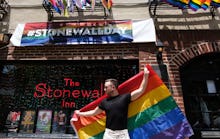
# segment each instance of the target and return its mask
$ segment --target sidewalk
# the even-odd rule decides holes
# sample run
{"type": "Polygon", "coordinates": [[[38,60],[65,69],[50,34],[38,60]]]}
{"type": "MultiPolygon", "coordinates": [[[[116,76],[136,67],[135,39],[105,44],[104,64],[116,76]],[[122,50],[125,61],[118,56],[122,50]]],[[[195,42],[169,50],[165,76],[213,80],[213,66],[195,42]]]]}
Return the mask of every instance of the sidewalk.
{"type": "Polygon", "coordinates": [[[13,133],[7,133],[9,134],[4,133],[0,133],[0,138],[3,139],[78,139],[75,135],[69,134],[29,134],[13,133]]]}

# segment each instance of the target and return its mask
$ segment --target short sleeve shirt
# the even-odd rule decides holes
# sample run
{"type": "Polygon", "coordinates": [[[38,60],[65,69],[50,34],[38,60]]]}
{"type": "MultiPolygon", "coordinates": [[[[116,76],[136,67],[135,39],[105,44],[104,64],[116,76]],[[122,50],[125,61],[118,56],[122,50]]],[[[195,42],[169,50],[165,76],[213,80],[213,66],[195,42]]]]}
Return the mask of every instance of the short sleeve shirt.
{"type": "Polygon", "coordinates": [[[126,93],[126,94],[116,96],[107,98],[102,101],[98,107],[106,112],[106,128],[108,128],[112,130],[120,130],[127,129],[127,123],[128,107],[131,100],[131,95],[130,93],[126,93]]]}

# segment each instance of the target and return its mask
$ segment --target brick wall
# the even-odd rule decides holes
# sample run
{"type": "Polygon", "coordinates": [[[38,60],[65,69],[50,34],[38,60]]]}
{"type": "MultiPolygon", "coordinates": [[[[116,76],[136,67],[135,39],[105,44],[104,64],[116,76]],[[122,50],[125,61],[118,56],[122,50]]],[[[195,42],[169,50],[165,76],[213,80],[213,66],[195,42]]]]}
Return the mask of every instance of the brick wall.
{"type": "MultiPolygon", "coordinates": [[[[142,70],[145,64],[158,65],[156,57],[156,48],[154,43],[148,43],[146,44],[117,44],[111,45],[107,44],[103,45],[84,45],[62,46],[58,46],[24,47],[8,47],[0,50],[0,60],[94,60],[117,59],[139,59],[139,69],[142,70]]],[[[173,97],[174,97],[181,109],[184,111],[184,107],[182,89],[179,71],[179,67],[188,61],[200,55],[207,53],[220,52],[220,42],[216,41],[202,41],[196,40],[196,43],[189,41],[184,41],[183,39],[175,41],[169,38],[170,39],[163,39],[164,46],[163,57],[163,61],[165,65],[167,65],[169,80],[173,97]]]]}
{"type": "Polygon", "coordinates": [[[0,53],[0,60],[93,60],[114,59],[138,59],[138,52],[139,46],[140,44],[134,45],[136,44],[125,44],[123,45],[84,45],[62,46],[54,46],[22,47],[9,47],[1,50],[0,53]]]}
{"type": "Polygon", "coordinates": [[[220,36],[217,34],[220,34],[219,30],[201,30],[197,31],[189,30],[188,31],[184,30],[157,30],[157,35],[158,39],[162,41],[164,45],[163,57],[163,61],[167,66],[168,70],[169,80],[172,90],[172,94],[174,98],[177,102],[182,111],[185,111],[184,108],[182,89],[181,81],[180,78],[179,67],[181,66],[192,59],[198,56],[209,53],[219,53],[220,51],[220,43],[219,38],[220,36]]]}
{"type": "Polygon", "coordinates": [[[181,51],[177,51],[176,53],[169,57],[169,62],[168,60],[169,68],[169,76],[171,85],[174,93],[173,94],[173,95],[181,109],[184,111],[184,106],[183,99],[182,88],[180,80],[179,67],[183,65],[185,63],[198,56],[209,53],[219,53],[220,51],[220,47],[219,42],[215,43],[205,42],[200,42],[202,43],[195,44],[190,47],[186,48],[181,51]]]}

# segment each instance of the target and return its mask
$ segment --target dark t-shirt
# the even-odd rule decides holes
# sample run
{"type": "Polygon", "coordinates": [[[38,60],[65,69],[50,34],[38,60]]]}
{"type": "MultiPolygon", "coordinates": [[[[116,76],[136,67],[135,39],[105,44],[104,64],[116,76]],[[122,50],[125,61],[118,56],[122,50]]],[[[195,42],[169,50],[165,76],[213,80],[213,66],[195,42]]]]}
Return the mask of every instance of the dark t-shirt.
{"type": "Polygon", "coordinates": [[[112,130],[120,130],[127,129],[127,120],[128,110],[128,106],[131,100],[131,94],[129,93],[125,94],[112,97],[107,98],[102,101],[98,107],[106,112],[106,128],[108,128],[112,130]]]}

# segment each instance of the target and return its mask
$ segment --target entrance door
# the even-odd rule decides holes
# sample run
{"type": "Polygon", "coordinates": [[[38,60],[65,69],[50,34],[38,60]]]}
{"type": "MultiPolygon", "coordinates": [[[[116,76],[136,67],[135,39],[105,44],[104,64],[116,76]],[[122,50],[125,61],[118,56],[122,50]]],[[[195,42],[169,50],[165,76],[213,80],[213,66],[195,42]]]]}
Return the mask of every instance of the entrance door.
{"type": "Polygon", "coordinates": [[[180,72],[183,92],[185,109],[186,111],[186,115],[195,133],[192,139],[203,138],[215,138],[220,137],[220,53],[213,53],[211,54],[202,55],[193,59],[181,67],[180,68],[180,72]]]}

